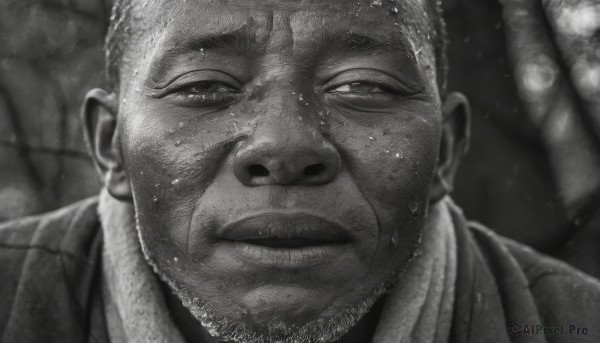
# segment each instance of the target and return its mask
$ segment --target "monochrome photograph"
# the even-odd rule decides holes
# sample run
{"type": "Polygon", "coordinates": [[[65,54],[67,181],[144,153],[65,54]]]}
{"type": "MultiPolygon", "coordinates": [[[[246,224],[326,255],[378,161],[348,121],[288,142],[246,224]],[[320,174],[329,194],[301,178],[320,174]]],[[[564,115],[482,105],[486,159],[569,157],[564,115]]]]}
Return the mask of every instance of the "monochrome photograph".
{"type": "Polygon", "coordinates": [[[0,342],[9,343],[448,343],[600,342],[600,0],[0,0],[0,342]]]}

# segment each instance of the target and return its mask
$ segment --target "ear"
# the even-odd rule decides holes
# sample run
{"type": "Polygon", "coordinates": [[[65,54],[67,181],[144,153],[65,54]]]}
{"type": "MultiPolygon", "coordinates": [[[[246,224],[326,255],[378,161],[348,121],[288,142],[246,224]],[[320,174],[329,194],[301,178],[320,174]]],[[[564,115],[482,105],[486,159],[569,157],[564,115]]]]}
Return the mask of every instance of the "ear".
{"type": "Polygon", "coordinates": [[[92,89],[87,93],[82,110],[82,119],[84,124],[86,136],[91,154],[104,185],[110,194],[114,197],[121,200],[128,200],[132,198],[130,185],[123,162],[120,147],[119,136],[117,126],[118,102],[117,98],[114,93],[110,93],[101,89],[92,89]]]}
{"type": "Polygon", "coordinates": [[[430,191],[430,202],[434,203],[440,200],[452,191],[454,178],[460,161],[468,150],[470,135],[470,108],[468,100],[463,94],[454,92],[447,95],[442,107],[442,114],[443,118],[441,139],[438,162],[430,191]]]}

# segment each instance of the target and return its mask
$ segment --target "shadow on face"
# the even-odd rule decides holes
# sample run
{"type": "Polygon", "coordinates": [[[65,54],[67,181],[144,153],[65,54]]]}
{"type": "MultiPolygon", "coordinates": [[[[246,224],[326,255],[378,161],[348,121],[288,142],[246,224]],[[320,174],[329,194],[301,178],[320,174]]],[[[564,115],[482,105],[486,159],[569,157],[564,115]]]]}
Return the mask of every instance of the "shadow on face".
{"type": "Polygon", "coordinates": [[[426,18],[404,20],[412,13],[424,13],[419,2],[408,2],[401,8],[365,3],[328,2],[321,5],[281,2],[198,5],[194,0],[163,8],[159,22],[130,43],[118,96],[99,90],[89,92],[84,111],[92,152],[109,193],[118,198],[133,200],[148,259],[198,318],[206,314],[267,332],[289,333],[294,328],[334,318],[346,310],[362,308],[366,311],[411,258],[427,218],[427,205],[440,199],[449,191],[458,160],[466,148],[467,107],[465,98],[452,93],[442,108],[436,82],[434,52],[427,38],[426,18]]]}

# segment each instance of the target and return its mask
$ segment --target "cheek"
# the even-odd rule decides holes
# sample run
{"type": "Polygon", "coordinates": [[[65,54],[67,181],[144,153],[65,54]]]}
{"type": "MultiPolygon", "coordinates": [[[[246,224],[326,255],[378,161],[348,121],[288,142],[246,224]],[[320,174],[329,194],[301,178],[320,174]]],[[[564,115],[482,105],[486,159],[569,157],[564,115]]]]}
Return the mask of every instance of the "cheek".
{"type": "Polygon", "coordinates": [[[421,232],[428,202],[429,190],[436,164],[439,147],[440,128],[438,122],[417,117],[403,122],[393,122],[374,128],[360,128],[345,136],[338,136],[344,148],[344,153],[347,157],[347,165],[357,184],[377,215],[380,229],[378,255],[383,261],[405,261],[412,253],[421,232]],[[390,254],[401,254],[405,257],[390,258],[390,254]]]}
{"type": "Polygon", "coordinates": [[[177,251],[186,251],[190,221],[197,199],[202,196],[233,147],[235,141],[227,121],[208,121],[199,116],[193,116],[170,109],[159,110],[145,107],[125,116],[122,128],[122,151],[132,189],[139,222],[144,240],[152,245],[151,253],[161,257],[163,252],[172,255],[177,251]]]}
{"type": "Polygon", "coordinates": [[[426,200],[439,152],[439,145],[440,127],[436,121],[422,119],[418,117],[404,121],[392,121],[377,127],[368,128],[362,127],[337,132],[336,139],[340,142],[339,146],[347,158],[347,166],[356,179],[359,186],[365,194],[377,207],[385,209],[397,209],[399,204],[409,204],[410,200],[422,202],[426,200]]]}

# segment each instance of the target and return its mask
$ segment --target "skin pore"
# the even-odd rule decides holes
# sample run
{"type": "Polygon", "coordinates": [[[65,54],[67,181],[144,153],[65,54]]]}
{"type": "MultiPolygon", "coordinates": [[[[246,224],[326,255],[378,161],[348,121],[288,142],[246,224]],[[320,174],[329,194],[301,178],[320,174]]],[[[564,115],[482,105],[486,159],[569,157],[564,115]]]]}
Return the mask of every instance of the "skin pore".
{"type": "Polygon", "coordinates": [[[435,59],[423,6],[418,0],[372,6],[370,2],[322,1],[188,1],[182,2],[140,2],[130,10],[139,12],[120,69],[121,81],[118,94],[92,89],[85,102],[84,115],[92,153],[108,190],[114,197],[134,203],[140,239],[147,260],[164,282],[165,295],[178,326],[189,340],[261,342],[365,341],[359,333],[372,332],[378,311],[370,309],[411,260],[427,218],[427,207],[448,193],[458,161],[467,147],[467,103],[461,95],[449,94],[442,105],[436,81],[435,59]],[[353,327],[360,332],[341,337],[353,327]]]}

